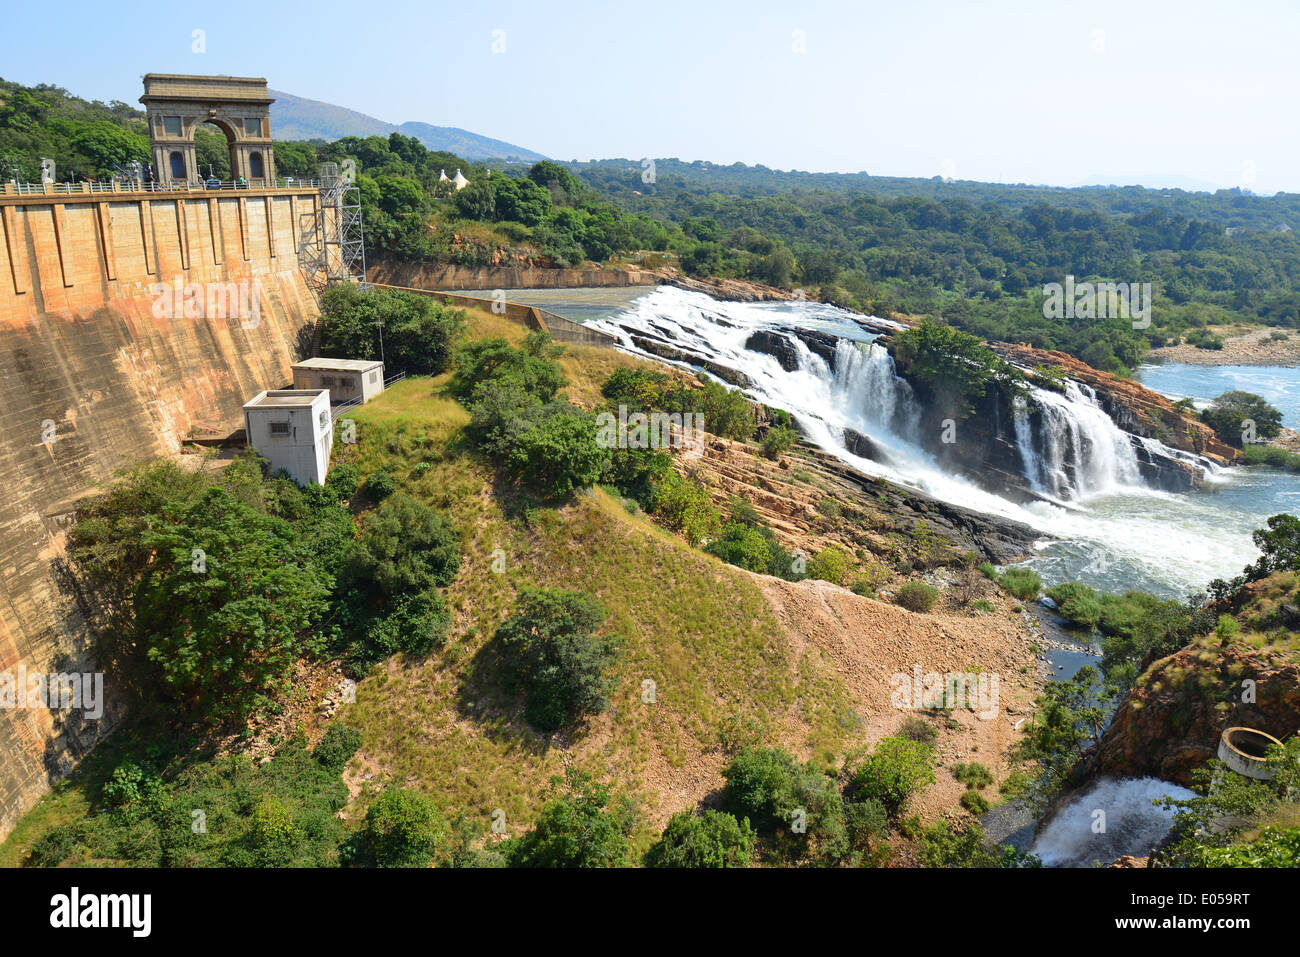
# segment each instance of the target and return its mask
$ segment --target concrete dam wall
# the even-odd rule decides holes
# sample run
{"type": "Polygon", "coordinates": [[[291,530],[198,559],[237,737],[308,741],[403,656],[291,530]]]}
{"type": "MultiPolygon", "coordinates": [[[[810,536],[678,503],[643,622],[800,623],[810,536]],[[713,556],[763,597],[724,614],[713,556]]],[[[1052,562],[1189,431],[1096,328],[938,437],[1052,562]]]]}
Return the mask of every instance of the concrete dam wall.
{"type": "MultiPolygon", "coordinates": [[[[0,487],[0,675],[93,671],[87,629],[73,596],[60,584],[59,561],[76,501],[126,466],[178,450],[183,439],[196,431],[238,428],[242,403],[263,388],[280,388],[291,381],[290,363],[309,353],[317,302],[299,263],[299,251],[316,240],[316,191],[279,189],[230,192],[0,195],[0,487]]],[[[97,721],[71,710],[0,705],[0,836],[120,718],[111,675],[104,676],[107,711],[97,721]]]]}

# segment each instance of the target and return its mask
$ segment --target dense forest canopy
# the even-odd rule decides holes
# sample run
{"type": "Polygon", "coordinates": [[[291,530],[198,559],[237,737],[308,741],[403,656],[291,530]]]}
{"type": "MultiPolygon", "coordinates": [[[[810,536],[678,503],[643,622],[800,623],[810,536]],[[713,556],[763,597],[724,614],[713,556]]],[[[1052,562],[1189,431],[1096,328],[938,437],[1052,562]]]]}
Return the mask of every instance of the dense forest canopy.
{"type": "MultiPolygon", "coordinates": [[[[356,161],[369,250],[413,261],[474,266],[509,263],[572,267],[589,261],[678,266],[689,274],[743,278],[796,290],[868,313],[936,317],[977,336],[1067,351],[1098,368],[1126,375],[1150,347],[1181,340],[1214,347],[1206,328],[1238,321],[1300,328],[1300,195],[1257,196],[1236,189],[1205,193],[1135,187],[1074,189],[846,174],[823,174],[674,160],[475,165],[451,153],[430,151],[412,136],[393,135],[275,144],[279,176],[314,178],[322,162],[356,161]],[[1044,285],[1074,279],[1151,285],[1151,323],[1135,325],[1128,316],[1056,318],[1045,307],[1044,285]],[[461,170],[471,184],[459,192],[442,177],[461,170]]],[[[39,179],[40,157],[54,158],[60,179],[105,178],[132,160],[149,160],[143,112],[123,103],[87,102],[49,84],[29,88],[0,80],[0,170],[6,178],[39,179]]],[[[222,178],[229,177],[226,143],[218,132],[201,127],[196,138],[200,168],[222,178]]]]}

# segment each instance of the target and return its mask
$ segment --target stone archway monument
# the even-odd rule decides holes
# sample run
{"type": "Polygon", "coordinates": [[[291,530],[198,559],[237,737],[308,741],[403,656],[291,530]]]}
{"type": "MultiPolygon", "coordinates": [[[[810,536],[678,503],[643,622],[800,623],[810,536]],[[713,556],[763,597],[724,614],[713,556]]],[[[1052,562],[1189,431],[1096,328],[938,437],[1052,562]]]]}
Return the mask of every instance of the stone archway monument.
{"type": "Polygon", "coordinates": [[[270,125],[270,106],[272,102],[265,78],[149,74],[144,77],[145,94],[139,100],[146,108],[156,180],[164,184],[197,182],[203,179],[197,164],[195,148],[195,129],[205,123],[212,123],[225,134],[229,148],[232,180],[243,178],[251,186],[274,185],[275,173],[270,125]]]}

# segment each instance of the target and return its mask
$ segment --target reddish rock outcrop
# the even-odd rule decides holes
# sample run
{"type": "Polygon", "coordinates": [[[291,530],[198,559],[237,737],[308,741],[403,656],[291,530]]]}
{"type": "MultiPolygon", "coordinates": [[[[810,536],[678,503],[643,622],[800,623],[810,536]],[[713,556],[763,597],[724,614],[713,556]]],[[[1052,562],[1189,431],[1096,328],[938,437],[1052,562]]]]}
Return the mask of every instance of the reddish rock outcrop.
{"type": "Polygon", "coordinates": [[[1220,735],[1227,726],[1255,727],[1284,741],[1300,728],[1300,665],[1268,646],[1262,651],[1240,642],[1221,649],[1213,636],[1152,664],[1121,702],[1087,769],[1090,776],[1138,777],[1152,776],[1187,786],[1192,783],[1191,773],[1216,755],[1220,735]],[[1245,681],[1253,681],[1254,701],[1246,692],[1245,681]]]}

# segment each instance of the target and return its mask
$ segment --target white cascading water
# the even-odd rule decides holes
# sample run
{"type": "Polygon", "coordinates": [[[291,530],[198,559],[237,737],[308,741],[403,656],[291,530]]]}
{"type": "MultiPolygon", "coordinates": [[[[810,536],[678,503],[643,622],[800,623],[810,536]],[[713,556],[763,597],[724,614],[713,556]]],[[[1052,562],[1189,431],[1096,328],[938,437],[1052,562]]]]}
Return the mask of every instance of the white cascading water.
{"type": "Polygon", "coordinates": [[[1148,776],[1140,779],[1101,779],[1059,809],[1042,827],[1029,850],[1041,858],[1045,866],[1082,867],[1105,865],[1124,855],[1144,857],[1166,836],[1172,823],[1172,810],[1152,805],[1154,800],[1167,796],[1182,800],[1196,796],[1192,791],[1148,776]]]}
{"type": "Polygon", "coordinates": [[[1092,388],[1067,379],[1064,395],[1035,387],[1030,394],[1041,418],[1037,434],[1030,422],[1028,402],[1019,399],[1015,404],[1015,431],[1018,447],[1026,467],[1025,475],[1037,492],[1058,500],[1086,498],[1120,487],[1143,485],[1136,454],[1129,435],[1118,428],[1100,405],[1092,388]]]}
{"type": "MultiPolygon", "coordinates": [[[[891,357],[849,313],[830,305],[808,302],[764,303],[719,302],[706,295],[665,286],[635,301],[626,312],[588,324],[618,337],[627,351],[650,356],[632,341],[633,334],[656,340],[690,357],[676,364],[694,367],[709,361],[746,375],[750,397],[793,414],[807,439],[856,469],[973,510],[1023,522],[1055,538],[1044,542],[1043,572],[1048,580],[1059,580],[1049,562],[1066,545],[1088,554],[1104,554],[1116,581],[1138,581],[1163,594],[1181,597],[1215,577],[1229,577],[1257,555],[1248,533],[1267,517],[1226,511],[1210,495],[1195,496],[1150,489],[1141,478],[1135,445],[1200,467],[1208,483],[1231,481],[1234,469],[1214,469],[1202,458],[1167,448],[1155,439],[1136,439],[1116,426],[1087,387],[1067,380],[1064,394],[1036,388],[1030,393],[1040,419],[1036,426],[1027,407],[1019,408],[1013,425],[1027,480],[1046,500],[1021,506],[939,466],[917,440],[919,411],[907,383],[895,375],[891,357]],[[839,337],[830,365],[798,338],[787,334],[796,368],[786,372],[774,357],[744,347],[752,333],[794,328],[839,337]],[[875,461],[852,454],[843,446],[846,428],[868,437],[880,452],[875,461]]],[[[1072,559],[1064,577],[1079,577],[1078,561],[1072,559]]]]}

